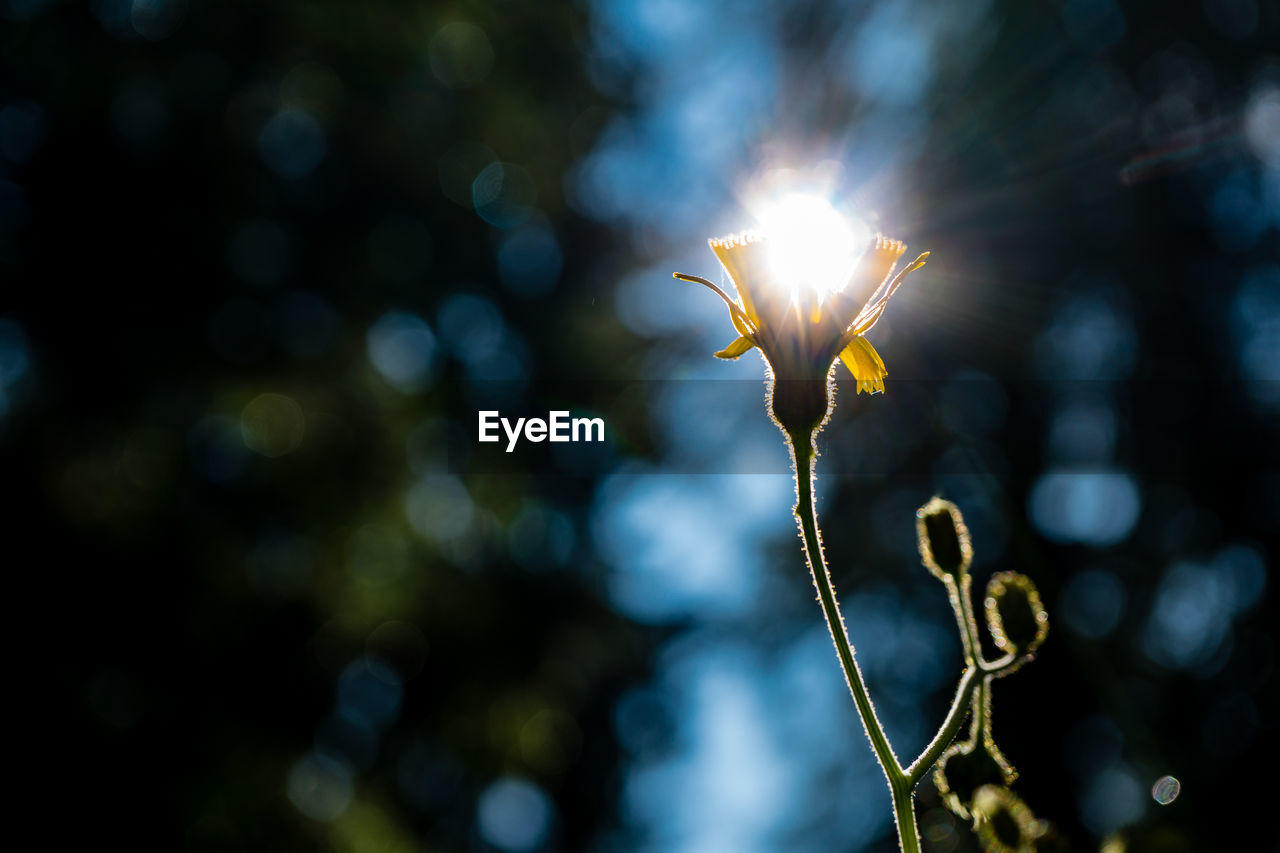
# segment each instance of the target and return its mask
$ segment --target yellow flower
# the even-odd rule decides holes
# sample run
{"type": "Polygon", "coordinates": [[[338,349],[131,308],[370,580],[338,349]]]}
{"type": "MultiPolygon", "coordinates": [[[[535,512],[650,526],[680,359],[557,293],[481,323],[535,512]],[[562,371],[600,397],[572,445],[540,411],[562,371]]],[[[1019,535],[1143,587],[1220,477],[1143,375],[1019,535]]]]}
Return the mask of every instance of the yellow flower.
{"type": "Polygon", "coordinates": [[[887,371],[877,351],[864,336],[882,316],[888,301],[909,273],[926,264],[927,251],[894,276],[893,270],[906,248],[904,243],[878,235],[847,281],[826,295],[809,289],[793,292],[771,268],[768,238],[752,232],[709,240],[711,248],[736,286],[739,300],[735,302],[724,290],[706,279],[675,272],[675,278],[708,286],[725,300],[739,337],[715,356],[731,360],[758,346],[778,380],[825,380],[836,358],[840,358],[857,380],[857,392],[882,392],[887,371]]]}

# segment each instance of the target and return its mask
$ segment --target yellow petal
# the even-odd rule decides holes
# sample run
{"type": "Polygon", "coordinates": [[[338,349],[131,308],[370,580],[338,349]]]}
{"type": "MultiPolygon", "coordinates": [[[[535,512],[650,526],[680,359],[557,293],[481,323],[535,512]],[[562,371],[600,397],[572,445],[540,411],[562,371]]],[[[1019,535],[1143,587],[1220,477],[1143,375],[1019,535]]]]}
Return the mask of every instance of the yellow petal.
{"type": "Polygon", "coordinates": [[[892,296],[905,280],[908,274],[924,266],[931,252],[924,252],[900,272],[882,289],[883,293],[865,306],[847,333],[851,335],[863,335],[873,327],[883,313],[890,297],[892,296]]]}
{"type": "Polygon", "coordinates": [[[877,370],[881,378],[887,375],[887,370],[882,359],[869,340],[861,336],[856,339],[854,343],[864,350],[874,362],[877,370]]]}
{"type": "Polygon", "coordinates": [[[852,300],[861,304],[874,296],[888,277],[896,263],[905,251],[906,247],[901,241],[893,240],[877,234],[873,244],[859,261],[850,280],[843,290],[852,300]]]}
{"type": "Polygon", "coordinates": [[[912,262],[894,277],[887,287],[883,299],[887,301],[910,273],[923,267],[926,263],[931,252],[927,251],[920,255],[912,262]]]}
{"type": "Polygon", "coordinates": [[[736,359],[746,352],[755,347],[754,341],[749,337],[744,335],[736,339],[724,349],[714,354],[716,357],[724,359],[736,359]]]}
{"type": "Polygon", "coordinates": [[[884,378],[888,373],[879,355],[866,337],[858,336],[841,352],[840,357],[857,381],[857,392],[875,393],[884,391],[884,378]]]}
{"type": "Polygon", "coordinates": [[[841,290],[826,295],[823,307],[825,312],[830,314],[833,321],[846,327],[862,313],[863,303],[856,302],[841,290]]]}
{"type": "Polygon", "coordinates": [[[854,336],[860,336],[864,334],[872,328],[884,312],[888,301],[880,301],[868,310],[859,315],[854,325],[850,328],[849,333],[854,336]]]}
{"type": "Polygon", "coordinates": [[[744,310],[751,322],[758,326],[760,322],[760,313],[755,299],[768,284],[770,273],[766,248],[758,236],[750,233],[709,240],[709,245],[734,283],[744,310]]]}

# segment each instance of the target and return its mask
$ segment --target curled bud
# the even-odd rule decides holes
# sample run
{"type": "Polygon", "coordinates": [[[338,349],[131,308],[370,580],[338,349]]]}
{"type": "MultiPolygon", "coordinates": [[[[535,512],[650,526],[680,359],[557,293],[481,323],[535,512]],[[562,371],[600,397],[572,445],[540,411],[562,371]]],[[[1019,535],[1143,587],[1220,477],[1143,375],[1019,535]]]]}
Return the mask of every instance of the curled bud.
{"type": "Polygon", "coordinates": [[[934,770],[935,785],[944,804],[950,811],[962,819],[968,820],[971,816],[971,805],[976,792],[984,786],[1008,787],[1018,775],[996,748],[994,744],[976,744],[972,741],[954,744],[945,751],[934,770]]]}
{"type": "Polygon", "coordinates": [[[933,574],[941,579],[949,575],[953,576],[964,575],[972,559],[972,549],[968,529],[958,508],[949,501],[935,497],[917,511],[917,528],[919,552],[924,565],[933,574]]]}
{"type": "Polygon", "coordinates": [[[1014,572],[1002,572],[994,575],[988,583],[984,607],[991,636],[996,646],[1005,652],[1030,657],[1046,639],[1049,627],[1048,616],[1034,583],[1027,576],[1014,572]]]}
{"type": "Polygon", "coordinates": [[[1029,807],[1006,787],[987,785],[977,789],[972,805],[976,832],[985,850],[989,853],[1035,853],[1038,839],[1047,831],[1045,825],[1036,819],[1029,807]]]}

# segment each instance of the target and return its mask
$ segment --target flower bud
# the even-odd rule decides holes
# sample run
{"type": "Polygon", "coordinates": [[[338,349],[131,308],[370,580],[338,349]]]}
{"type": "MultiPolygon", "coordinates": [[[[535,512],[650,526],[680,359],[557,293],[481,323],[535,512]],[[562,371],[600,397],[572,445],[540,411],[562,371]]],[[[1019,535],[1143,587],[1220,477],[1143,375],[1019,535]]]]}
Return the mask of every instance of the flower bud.
{"type": "Polygon", "coordinates": [[[1049,627],[1048,616],[1035,585],[1027,576],[1013,572],[1002,572],[993,576],[988,583],[984,607],[991,636],[996,646],[1003,651],[1030,657],[1046,639],[1049,627]]]}
{"type": "Polygon", "coordinates": [[[1022,800],[1006,787],[987,785],[978,789],[973,801],[976,834],[987,853],[1035,853],[1037,840],[1045,833],[1045,826],[1022,800]]]}
{"type": "Polygon", "coordinates": [[[968,529],[958,508],[949,501],[935,497],[917,511],[917,530],[919,550],[923,564],[933,574],[941,579],[949,575],[958,577],[966,572],[972,559],[972,549],[968,529]]]}
{"type": "Polygon", "coordinates": [[[948,809],[962,819],[971,818],[970,806],[977,790],[985,785],[1005,787],[1013,782],[1017,774],[993,745],[990,750],[986,744],[967,742],[954,744],[946,750],[934,770],[935,785],[944,804],[948,809]]]}

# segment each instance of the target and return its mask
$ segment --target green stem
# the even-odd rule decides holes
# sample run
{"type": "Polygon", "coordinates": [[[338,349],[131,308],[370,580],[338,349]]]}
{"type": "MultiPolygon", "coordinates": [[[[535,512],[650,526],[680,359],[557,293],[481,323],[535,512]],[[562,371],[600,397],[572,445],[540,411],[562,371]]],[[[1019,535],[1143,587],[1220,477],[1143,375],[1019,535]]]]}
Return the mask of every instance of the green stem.
{"type": "Polygon", "coordinates": [[[913,787],[905,779],[901,782],[891,785],[896,827],[898,832],[900,846],[903,853],[921,853],[921,842],[914,810],[913,787]]]}
{"type": "Polygon", "coordinates": [[[917,759],[904,772],[913,787],[929,771],[945,749],[954,741],[965,718],[971,707],[975,688],[980,680],[980,673],[976,666],[970,665],[965,671],[958,687],[954,701],[939,731],[917,759]]]}
{"type": "Polygon", "coordinates": [[[913,783],[901,767],[878,719],[855,658],[853,647],[849,641],[822,549],[814,503],[814,452],[812,435],[791,433],[789,437],[795,466],[798,498],[795,513],[799,522],[807,560],[829,630],[865,731],[890,786],[900,846],[903,853],[920,853],[920,843],[913,803],[913,783]]]}
{"type": "Polygon", "coordinates": [[[987,722],[990,706],[990,681],[993,676],[984,674],[980,681],[974,709],[974,718],[971,733],[971,739],[978,744],[986,736],[987,722]]]}
{"type": "Polygon", "coordinates": [[[971,590],[971,577],[966,570],[962,575],[957,588],[955,578],[948,577],[949,594],[961,634],[966,657],[966,664],[983,666],[983,655],[972,605],[971,590]]]}

